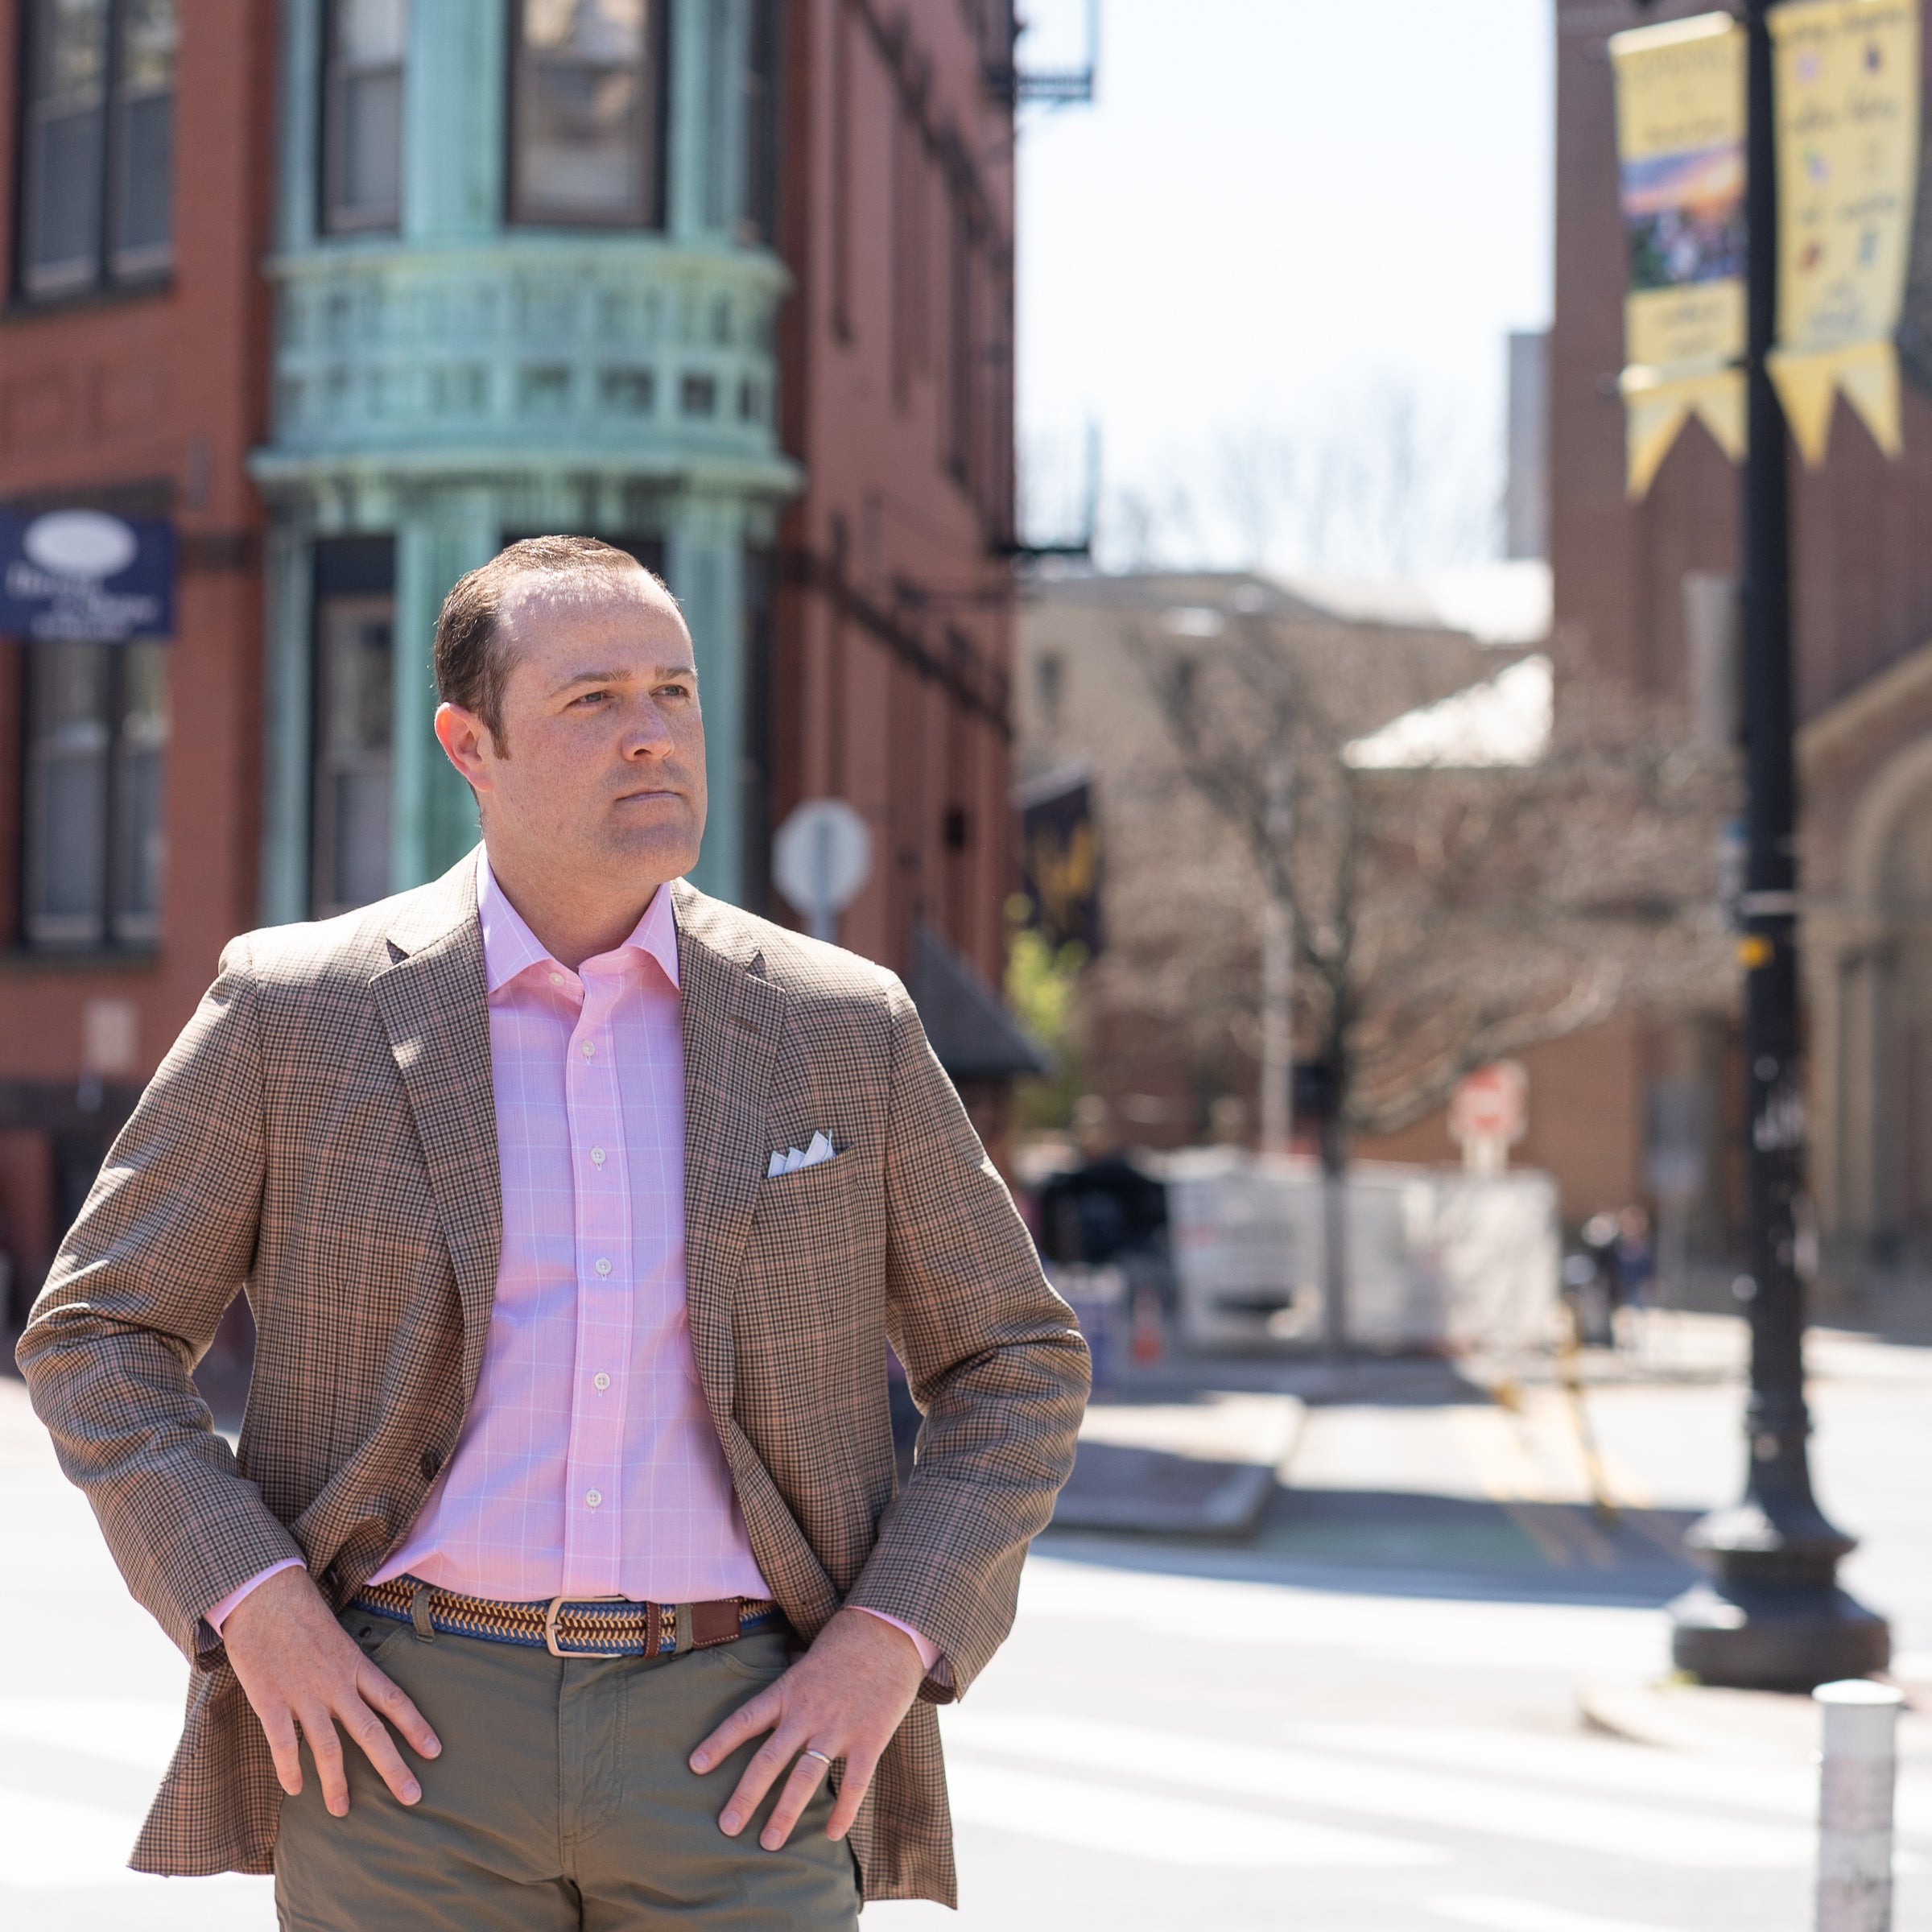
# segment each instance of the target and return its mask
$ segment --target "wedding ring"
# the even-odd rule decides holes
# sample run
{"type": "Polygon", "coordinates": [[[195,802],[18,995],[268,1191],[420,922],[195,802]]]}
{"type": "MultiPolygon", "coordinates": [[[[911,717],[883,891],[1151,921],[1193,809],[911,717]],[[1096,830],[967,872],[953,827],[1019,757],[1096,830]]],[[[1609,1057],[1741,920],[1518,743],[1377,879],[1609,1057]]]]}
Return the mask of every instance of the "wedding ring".
{"type": "Polygon", "coordinates": [[[807,1748],[801,1752],[801,1757],[818,1759],[829,1769],[834,1761],[829,1755],[815,1748],[807,1748]]]}

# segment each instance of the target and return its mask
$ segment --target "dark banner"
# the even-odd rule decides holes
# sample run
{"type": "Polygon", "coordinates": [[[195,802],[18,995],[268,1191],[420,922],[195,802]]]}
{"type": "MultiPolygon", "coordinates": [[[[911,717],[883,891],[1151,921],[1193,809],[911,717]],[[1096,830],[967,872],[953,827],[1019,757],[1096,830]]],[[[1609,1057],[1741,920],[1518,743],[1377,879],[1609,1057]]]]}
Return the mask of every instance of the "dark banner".
{"type": "Polygon", "coordinates": [[[0,634],[43,642],[120,642],[174,634],[174,526],[163,520],[124,518],[95,510],[68,509],[29,516],[0,511],[0,634]]]}
{"type": "Polygon", "coordinates": [[[1082,774],[1045,788],[1028,786],[1021,795],[1023,852],[1023,889],[1033,907],[1031,922],[1054,947],[1078,941],[1092,957],[1101,952],[1104,940],[1100,891],[1098,846],[1090,779],[1082,774]]]}

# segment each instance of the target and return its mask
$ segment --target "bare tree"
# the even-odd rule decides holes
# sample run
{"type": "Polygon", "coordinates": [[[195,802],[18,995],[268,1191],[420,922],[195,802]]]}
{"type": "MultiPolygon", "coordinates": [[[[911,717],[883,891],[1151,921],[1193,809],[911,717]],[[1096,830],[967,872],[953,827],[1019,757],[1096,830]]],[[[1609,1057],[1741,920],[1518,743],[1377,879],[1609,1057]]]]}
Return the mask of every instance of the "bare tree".
{"type": "Polygon", "coordinates": [[[1558,650],[1552,675],[1558,696],[1546,741],[1496,757],[1476,729],[1418,731],[1407,749],[1373,735],[1417,708],[1438,705],[1469,662],[1398,634],[1360,633],[1348,645],[1258,616],[1238,617],[1206,646],[1141,630],[1129,644],[1164,725],[1173,762],[1148,780],[1152,816],[1184,794],[1204,804],[1224,834],[1193,853],[1194,897],[1221,907],[1218,935],[1198,913],[1164,965],[1136,976],[1135,997],[1195,1029],[1244,1016],[1250,1037],[1257,1030],[1253,908],[1271,901],[1286,910],[1295,956],[1296,1026],[1327,1089],[1322,1157],[1331,1183],[1330,1319],[1343,1319],[1339,1189],[1351,1136],[1390,1132],[1439,1106],[1465,1073],[1534,1044],[1577,1033],[1625,1009],[1720,1003],[1728,997],[1728,949],[1715,906],[1717,835],[1735,795],[1729,762],[1695,752],[1667,708],[1591,681],[1558,650]],[[1291,786],[1290,810],[1280,809],[1283,769],[1291,786]]]}

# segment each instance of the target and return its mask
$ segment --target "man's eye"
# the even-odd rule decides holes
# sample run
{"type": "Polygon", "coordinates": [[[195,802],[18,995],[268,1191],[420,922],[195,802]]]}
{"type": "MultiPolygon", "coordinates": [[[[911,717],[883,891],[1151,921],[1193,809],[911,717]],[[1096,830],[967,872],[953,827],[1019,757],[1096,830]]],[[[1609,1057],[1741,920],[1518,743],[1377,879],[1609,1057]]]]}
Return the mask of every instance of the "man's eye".
{"type": "Polygon", "coordinates": [[[607,700],[609,695],[606,691],[598,690],[581,694],[572,701],[572,708],[600,704],[607,700]]]}

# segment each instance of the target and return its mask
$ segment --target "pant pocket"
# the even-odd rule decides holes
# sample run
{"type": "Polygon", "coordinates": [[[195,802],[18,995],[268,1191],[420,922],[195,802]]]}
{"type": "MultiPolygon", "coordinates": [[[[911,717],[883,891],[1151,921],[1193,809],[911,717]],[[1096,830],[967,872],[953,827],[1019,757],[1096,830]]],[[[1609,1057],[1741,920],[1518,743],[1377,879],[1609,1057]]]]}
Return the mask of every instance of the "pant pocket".
{"type": "Polygon", "coordinates": [[[794,1660],[789,1637],[778,1633],[759,1633],[696,1655],[715,1661],[728,1672],[751,1683],[770,1683],[784,1674],[794,1660]]]}
{"type": "Polygon", "coordinates": [[[413,1626],[352,1605],[338,1615],[338,1622],[369,1661],[380,1666],[383,1654],[397,1645],[401,1639],[414,1635],[413,1626]]]}

